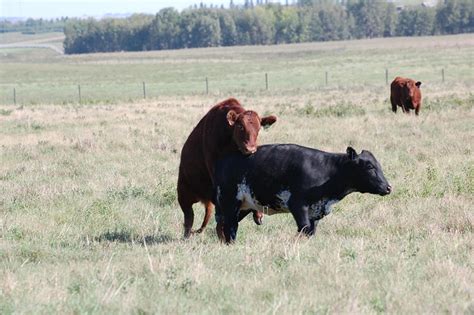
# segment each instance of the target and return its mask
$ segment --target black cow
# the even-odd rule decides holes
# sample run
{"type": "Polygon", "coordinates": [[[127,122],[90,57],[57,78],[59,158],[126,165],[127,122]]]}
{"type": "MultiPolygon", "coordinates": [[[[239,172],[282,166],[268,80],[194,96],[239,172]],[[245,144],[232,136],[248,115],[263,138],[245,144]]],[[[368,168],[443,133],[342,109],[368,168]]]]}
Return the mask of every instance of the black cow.
{"type": "Polygon", "coordinates": [[[240,154],[233,154],[217,162],[215,172],[215,192],[216,220],[218,225],[223,225],[223,232],[227,243],[235,240],[239,221],[239,211],[248,209],[259,210],[270,215],[291,212],[298,226],[298,231],[310,235],[314,234],[318,221],[331,212],[330,206],[341,200],[350,193],[356,192],[386,195],[390,193],[392,189],[384,176],[380,165],[370,151],[363,151],[358,155],[353,148],[348,147],[345,154],[329,153],[292,144],[261,145],[254,154],[247,156],[240,154]]]}

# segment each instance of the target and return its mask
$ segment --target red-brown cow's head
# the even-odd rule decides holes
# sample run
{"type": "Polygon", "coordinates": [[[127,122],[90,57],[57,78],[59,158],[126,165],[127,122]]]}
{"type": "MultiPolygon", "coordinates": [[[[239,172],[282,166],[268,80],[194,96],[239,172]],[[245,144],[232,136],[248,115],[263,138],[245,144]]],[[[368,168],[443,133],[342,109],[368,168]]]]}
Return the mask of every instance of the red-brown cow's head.
{"type": "Polygon", "coordinates": [[[406,86],[408,90],[409,102],[410,100],[413,107],[414,108],[418,108],[421,104],[421,93],[420,89],[421,83],[420,81],[415,82],[415,81],[411,79],[407,81],[406,86]]]}
{"type": "Polygon", "coordinates": [[[261,126],[270,126],[277,120],[276,116],[271,115],[266,117],[260,118],[256,112],[248,110],[238,114],[235,111],[231,110],[227,114],[227,120],[229,125],[232,129],[233,139],[241,152],[247,155],[256,152],[257,148],[257,139],[261,126]]]}

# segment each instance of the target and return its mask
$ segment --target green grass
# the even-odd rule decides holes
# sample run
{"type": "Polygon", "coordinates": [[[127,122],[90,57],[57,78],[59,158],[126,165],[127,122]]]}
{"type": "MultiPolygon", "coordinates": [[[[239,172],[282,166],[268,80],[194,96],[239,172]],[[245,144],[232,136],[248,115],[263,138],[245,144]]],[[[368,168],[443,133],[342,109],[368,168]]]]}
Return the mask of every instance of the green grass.
{"type": "MultiPolygon", "coordinates": [[[[242,48],[77,56],[60,58],[39,56],[34,51],[27,62],[6,63],[10,75],[23,85],[41,87],[39,74],[13,73],[14,67],[42,67],[45,80],[60,83],[90,77],[91,86],[120,81],[117,74],[132,78],[142,71],[152,77],[158,59],[173,60],[175,69],[166,70],[171,77],[185,70],[194,78],[202,71],[226,70],[229,86],[207,95],[179,89],[191,83],[169,81],[169,92],[149,100],[112,101],[114,95],[100,95],[84,103],[49,104],[55,99],[37,94],[36,106],[4,103],[0,108],[0,313],[284,313],[472,313],[474,286],[473,244],[474,160],[473,155],[474,101],[472,72],[466,70],[473,47],[472,36],[423,38],[415,49],[411,39],[242,48]],[[241,224],[236,245],[220,245],[215,235],[213,221],[204,233],[183,241],[183,216],[176,200],[176,184],[180,150],[189,132],[210,106],[231,95],[238,97],[244,105],[264,115],[274,113],[280,118],[274,126],[260,133],[260,143],[295,143],[341,153],[349,145],[374,152],[395,192],[386,197],[352,194],[336,205],[332,214],[322,221],[314,238],[297,238],[296,225],[290,215],[265,216],[264,226],[256,226],[250,218],[241,224]],[[340,65],[341,69],[365,69],[364,76],[379,68],[375,59],[385,59],[384,52],[393,56],[400,69],[408,69],[412,61],[404,58],[413,49],[425,66],[442,60],[456,71],[457,80],[431,81],[428,71],[422,87],[424,103],[419,117],[391,113],[383,72],[380,82],[312,86],[307,82],[301,87],[282,76],[265,91],[252,86],[238,90],[239,78],[249,75],[244,67],[272,70],[271,77],[298,69],[309,76],[312,63],[340,65]],[[230,55],[243,60],[241,66],[229,67],[230,55]],[[397,56],[392,47],[397,45],[407,50],[397,56]],[[272,54],[274,60],[261,57],[262,50],[272,54]],[[454,67],[453,60],[468,62],[464,66],[454,67]],[[347,45],[345,52],[338,54],[341,45],[347,45]],[[358,60],[356,67],[347,60],[358,60]]],[[[195,205],[197,227],[203,215],[202,205],[195,205]]],[[[413,73],[425,74],[422,66],[413,73]]]]}
{"type": "Polygon", "coordinates": [[[441,71],[445,70],[445,81],[451,84],[472,83],[474,70],[472,64],[474,35],[470,34],[454,36],[382,39],[289,45],[200,49],[191,50],[63,56],[59,56],[54,51],[45,49],[0,49],[0,103],[13,104],[13,88],[17,91],[17,103],[26,104],[51,103],[73,103],[79,101],[77,85],[81,85],[81,99],[86,102],[111,102],[143,99],[142,82],[146,82],[147,97],[206,94],[206,76],[209,82],[209,92],[214,95],[227,95],[231,93],[258,93],[266,89],[264,73],[268,73],[269,90],[291,93],[299,89],[310,89],[370,86],[385,87],[385,72],[387,68],[389,81],[397,75],[415,77],[426,84],[436,84],[442,82],[441,71]],[[328,83],[326,87],[325,75],[327,71],[328,83]]]}

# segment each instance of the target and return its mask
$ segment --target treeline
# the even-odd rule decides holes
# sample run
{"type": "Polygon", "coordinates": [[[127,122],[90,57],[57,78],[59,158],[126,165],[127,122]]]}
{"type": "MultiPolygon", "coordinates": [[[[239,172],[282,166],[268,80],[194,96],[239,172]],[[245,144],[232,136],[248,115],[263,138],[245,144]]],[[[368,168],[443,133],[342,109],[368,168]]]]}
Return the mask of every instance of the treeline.
{"type": "Polygon", "coordinates": [[[0,33],[13,32],[20,32],[26,34],[32,34],[48,32],[63,32],[65,25],[68,20],[67,16],[62,18],[52,19],[37,19],[29,18],[24,21],[16,21],[14,22],[6,20],[0,21],[0,33]]]}
{"type": "Polygon", "coordinates": [[[319,0],[300,0],[297,5],[263,4],[263,0],[257,0],[256,5],[251,1],[246,1],[246,5],[237,7],[231,4],[229,9],[198,7],[179,12],[171,8],[161,10],[156,16],[146,15],[134,15],[127,19],[79,20],[70,20],[64,28],[65,38],[64,44],[65,52],[69,54],[78,53],[152,50],[241,45],[259,45],[382,37],[401,36],[415,36],[474,32],[474,0],[443,0],[435,7],[409,7],[399,10],[393,3],[377,0],[351,0],[341,1],[319,0]]]}

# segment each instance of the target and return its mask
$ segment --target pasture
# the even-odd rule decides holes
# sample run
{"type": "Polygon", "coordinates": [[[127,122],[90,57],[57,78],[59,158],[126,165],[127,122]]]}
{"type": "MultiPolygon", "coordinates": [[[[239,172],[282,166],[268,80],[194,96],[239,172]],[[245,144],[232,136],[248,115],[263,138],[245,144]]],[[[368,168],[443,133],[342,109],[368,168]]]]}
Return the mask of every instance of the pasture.
{"type": "MultiPolygon", "coordinates": [[[[473,205],[474,201],[474,105],[473,34],[441,37],[403,38],[277,46],[221,48],[155,52],[62,56],[51,50],[1,48],[0,59],[0,313],[206,313],[265,313],[276,314],[329,313],[474,313],[473,205]],[[212,105],[230,96],[238,98],[244,106],[263,115],[276,114],[279,119],[271,128],[260,132],[260,143],[295,143],[334,152],[343,152],[348,145],[373,152],[395,190],[388,196],[353,194],[334,206],[332,213],[321,221],[315,238],[298,238],[292,215],[265,216],[263,226],[256,226],[249,216],[240,226],[237,242],[230,247],[217,242],[213,219],[206,232],[183,241],[183,216],[176,200],[176,184],[180,150],[190,131],[212,105]],[[421,80],[424,103],[419,117],[391,113],[384,71],[388,67],[391,79],[397,74],[421,80]],[[141,81],[149,82],[148,99],[141,99],[141,81]],[[84,96],[80,105],[75,95],[78,82],[82,84],[84,96]],[[12,105],[11,88],[18,89],[17,105],[12,105]],[[204,78],[210,78],[210,92],[206,96],[204,78]],[[265,90],[264,73],[269,75],[269,90],[265,90]],[[446,79],[441,83],[440,69],[445,69],[446,79]],[[327,86],[324,80],[325,70],[331,75],[327,86]]],[[[202,205],[194,205],[196,229],[203,215],[202,205]]]]}

